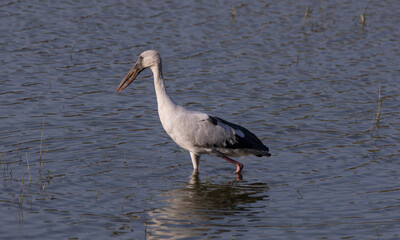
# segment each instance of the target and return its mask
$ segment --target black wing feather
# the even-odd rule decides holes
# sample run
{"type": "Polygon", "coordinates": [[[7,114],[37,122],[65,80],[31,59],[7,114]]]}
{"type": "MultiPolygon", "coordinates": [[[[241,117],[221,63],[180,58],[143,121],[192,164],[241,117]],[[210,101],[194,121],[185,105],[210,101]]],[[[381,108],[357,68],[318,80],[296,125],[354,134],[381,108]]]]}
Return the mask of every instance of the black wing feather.
{"type": "MultiPolygon", "coordinates": [[[[244,137],[238,136],[240,135],[235,134],[235,141],[230,141],[226,140],[224,146],[222,147],[226,148],[237,149],[252,149],[264,151],[269,151],[269,148],[263,144],[259,138],[254,134],[245,128],[241,126],[232,123],[217,117],[209,115],[209,119],[208,119],[212,124],[217,125],[220,123],[224,124],[234,129],[239,130],[244,133],[244,137]]],[[[256,155],[260,157],[263,155],[256,155]]]]}

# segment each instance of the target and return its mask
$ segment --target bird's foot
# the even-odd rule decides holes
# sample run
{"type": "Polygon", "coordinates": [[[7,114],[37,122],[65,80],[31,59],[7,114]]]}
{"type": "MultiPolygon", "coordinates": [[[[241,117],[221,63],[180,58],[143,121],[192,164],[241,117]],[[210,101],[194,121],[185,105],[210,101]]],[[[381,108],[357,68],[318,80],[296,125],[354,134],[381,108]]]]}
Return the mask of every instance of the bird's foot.
{"type": "Polygon", "coordinates": [[[237,174],[241,172],[244,166],[242,163],[238,162],[237,161],[236,167],[237,165],[237,168],[235,172],[233,172],[237,174]]]}
{"type": "Polygon", "coordinates": [[[236,165],[237,168],[235,172],[233,173],[240,173],[242,170],[244,166],[243,164],[239,162],[229,158],[225,156],[222,157],[222,158],[227,161],[231,163],[236,165]]]}
{"type": "Polygon", "coordinates": [[[194,176],[199,174],[198,168],[194,168],[196,169],[193,169],[192,174],[194,176]]]}

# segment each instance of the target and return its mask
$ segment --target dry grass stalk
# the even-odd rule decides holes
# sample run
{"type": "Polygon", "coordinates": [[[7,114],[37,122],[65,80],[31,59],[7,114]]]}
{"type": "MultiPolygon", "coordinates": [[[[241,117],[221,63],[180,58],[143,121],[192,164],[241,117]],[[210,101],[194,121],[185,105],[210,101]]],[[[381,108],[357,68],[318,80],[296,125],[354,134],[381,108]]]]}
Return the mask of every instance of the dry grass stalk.
{"type": "Polygon", "coordinates": [[[303,23],[303,29],[305,25],[308,17],[310,16],[311,11],[308,5],[305,10],[304,18],[303,23]]]}
{"type": "MultiPolygon", "coordinates": [[[[44,163],[44,157],[42,157],[42,152],[43,142],[44,130],[45,120],[43,120],[41,135],[40,148],[39,163],[40,161],[39,168],[39,172],[41,172],[42,167],[44,163]]],[[[47,154],[47,150],[48,150],[46,147],[46,152],[47,154]]]]}
{"type": "Polygon", "coordinates": [[[31,177],[30,167],[28,158],[28,154],[26,151],[26,158],[28,171],[29,177],[29,183],[31,183],[32,182],[31,177]]]}
{"type": "Polygon", "coordinates": [[[236,12],[236,10],[233,2],[232,1],[232,6],[231,15],[233,20],[235,20],[236,12]]]}
{"type": "Polygon", "coordinates": [[[44,128],[45,120],[43,120],[41,135],[40,150],[39,160],[43,159],[42,158],[42,152],[43,138],[44,128]]]}
{"type": "Polygon", "coordinates": [[[365,27],[366,25],[366,18],[365,14],[366,16],[366,11],[368,8],[369,2],[368,2],[366,7],[360,15],[360,19],[362,27],[365,27]]]}

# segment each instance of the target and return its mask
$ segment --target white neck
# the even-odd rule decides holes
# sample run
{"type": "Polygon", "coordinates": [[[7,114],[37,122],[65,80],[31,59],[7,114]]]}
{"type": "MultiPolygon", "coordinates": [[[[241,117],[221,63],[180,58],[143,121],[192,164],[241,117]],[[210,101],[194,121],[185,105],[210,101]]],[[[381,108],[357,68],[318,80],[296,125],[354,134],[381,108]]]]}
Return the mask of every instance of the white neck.
{"type": "Polygon", "coordinates": [[[156,95],[157,97],[158,109],[160,117],[161,119],[162,112],[167,111],[172,111],[176,106],[176,105],[171,99],[168,95],[166,91],[163,79],[161,64],[161,63],[155,67],[151,67],[154,77],[154,82],[156,95]]]}

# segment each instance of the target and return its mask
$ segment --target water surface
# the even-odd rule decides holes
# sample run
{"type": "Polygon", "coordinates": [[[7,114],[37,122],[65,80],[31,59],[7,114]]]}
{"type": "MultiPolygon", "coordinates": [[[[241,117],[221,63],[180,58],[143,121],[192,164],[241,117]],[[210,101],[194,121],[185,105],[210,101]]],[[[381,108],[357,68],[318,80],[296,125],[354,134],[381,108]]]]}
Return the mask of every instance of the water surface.
{"type": "Polygon", "coordinates": [[[6,239],[244,239],[398,239],[400,234],[399,193],[399,146],[400,134],[399,73],[400,6],[397,1],[342,1],[331,2],[321,1],[272,2],[192,1],[179,2],[133,1],[101,2],[90,1],[24,2],[5,1],[0,4],[0,140],[0,168],[1,180],[0,201],[1,221],[0,237],[6,239]],[[164,75],[169,93],[175,101],[191,109],[206,112],[244,126],[258,135],[271,150],[272,158],[247,157],[239,160],[246,165],[240,181],[232,174],[235,167],[216,157],[202,156],[200,175],[193,175],[189,154],[178,148],[163,130],[158,118],[151,73],[148,69],[127,89],[116,95],[115,88],[143,50],[156,49],[163,58],[164,75]]]}

